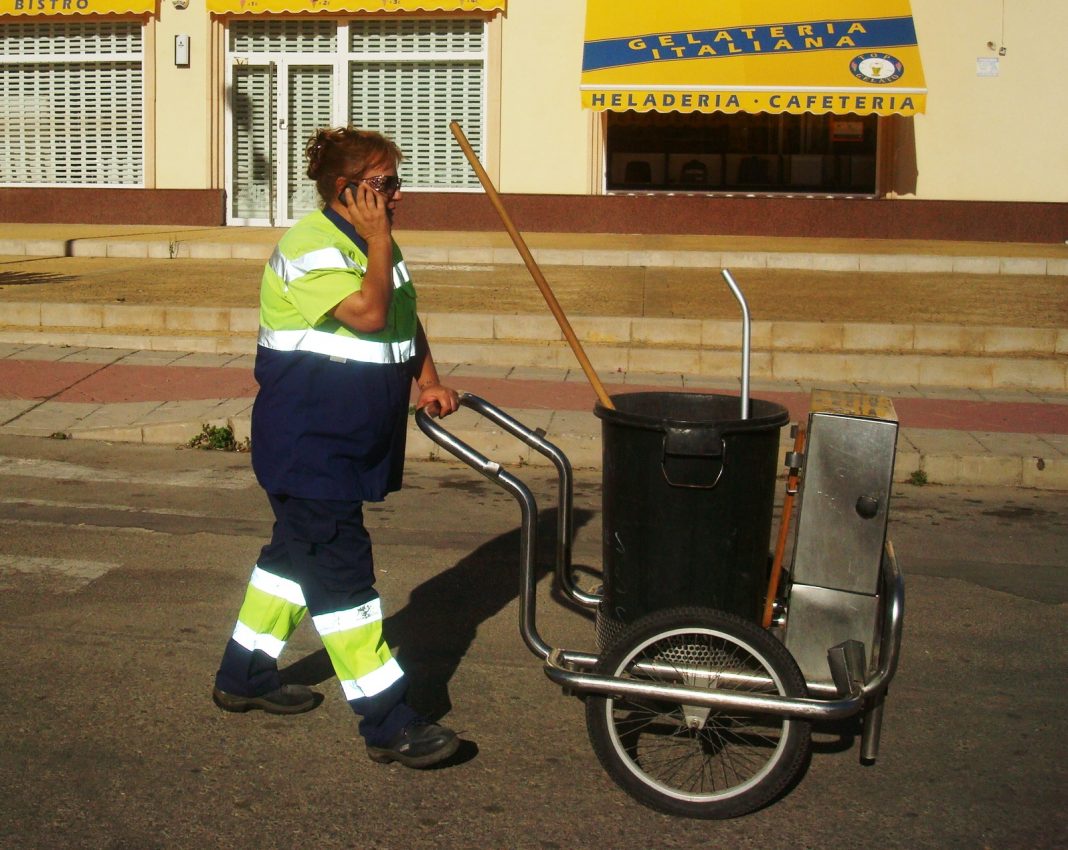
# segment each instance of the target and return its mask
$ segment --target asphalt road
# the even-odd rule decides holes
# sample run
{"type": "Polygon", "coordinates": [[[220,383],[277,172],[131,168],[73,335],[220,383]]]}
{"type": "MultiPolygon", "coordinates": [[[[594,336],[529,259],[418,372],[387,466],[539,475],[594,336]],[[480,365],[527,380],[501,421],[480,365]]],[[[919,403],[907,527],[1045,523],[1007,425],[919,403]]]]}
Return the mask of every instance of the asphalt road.
{"type": "MultiPolygon", "coordinates": [[[[1068,518],[1059,492],[903,487],[894,494],[891,534],[908,581],[904,654],[887,706],[880,761],[872,768],[858,764],[858,741],[822,729],[807,774],[785,798],[756,814],[723,823],[673,819],[638,806],[609,780],[590,749],[581,702],[561,695],[521,643],[517,629],[518,511],[510,498],[468,470],[441,464],[411,464],[405,490],[369,512],[388,633],[414,679],[413,700],[462,732],[463,746],[452,764],[420,773],[368,761],[310,622],[299,629],[282,661],[290,680],[312,683],[325,699],[312,713],[292,718],[222,714],[209,700],[212,678],[259,547],[269,532],[269,510],[241,454],[2,437],[0,455],[0,662],[6,675],[0,706],[0,846],[15,848],[276,848],[306,846],[337,848],[903,847],[1050,848],[1068,845],[1063,797],[1068,749],[1064,613],[1068,592],[1068,518]]],[[[576,481],[576,565],[593,574],[599,566],[599,479],[585,474],[576,481]]],[[[551,600],[547,579],[540,583],[539,625],[549,643],[593,650],[592,625],[551,600]]],[[[552,483],[540,469],[518,469],[540,495],[545,528],[552,528],[552,483]]]]}

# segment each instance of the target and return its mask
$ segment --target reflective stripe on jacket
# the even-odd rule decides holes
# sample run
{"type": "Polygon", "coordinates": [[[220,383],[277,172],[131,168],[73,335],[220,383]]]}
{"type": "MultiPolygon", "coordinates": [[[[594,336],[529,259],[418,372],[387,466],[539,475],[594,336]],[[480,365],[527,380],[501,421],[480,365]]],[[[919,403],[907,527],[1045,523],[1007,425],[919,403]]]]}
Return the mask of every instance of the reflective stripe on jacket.
{"type": "Polygon", "coordinates": [[[414,356],[417,325],[414,288],[399,248],[394,244],[392,277],[394,289],[384,329],[374,333],[357,332],[337,321],[329,314],[340,302],[360,288],[368,263],[367,254],[320,211],[304,217],[284,235],[265,267],[261,284],[260,345],[277,351],[309,351],[340,359],[371,363],[402,363],[414,356]]]}

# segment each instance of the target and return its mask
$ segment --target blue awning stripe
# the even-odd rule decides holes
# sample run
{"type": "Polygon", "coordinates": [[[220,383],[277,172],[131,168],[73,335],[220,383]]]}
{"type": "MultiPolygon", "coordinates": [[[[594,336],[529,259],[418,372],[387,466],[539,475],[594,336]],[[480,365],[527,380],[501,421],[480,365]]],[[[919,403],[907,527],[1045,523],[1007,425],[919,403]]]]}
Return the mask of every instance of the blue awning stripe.
{"type": "Polygon", "coordinates": [[[585,42],[583,54],[583,72],[654,62],[720,58],[759,54],[785,55],[828,50],[868,50],[918,45],[912,16],[890,18],[826,20],[754,25],[690,31],[658,32],[585,42]]]}

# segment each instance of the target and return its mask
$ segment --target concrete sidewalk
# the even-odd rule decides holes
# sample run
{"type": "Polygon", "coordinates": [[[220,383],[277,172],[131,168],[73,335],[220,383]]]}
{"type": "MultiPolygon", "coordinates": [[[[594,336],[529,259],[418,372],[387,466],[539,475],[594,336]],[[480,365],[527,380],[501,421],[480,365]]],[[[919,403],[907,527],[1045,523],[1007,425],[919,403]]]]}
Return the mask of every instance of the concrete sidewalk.
{"type": "MultiPolygon", "coordinates": [[[[0,344],[0,434],[181,445],[202,432],[205,425],[230,427],[239,443],[249,435],[249,420],[256,387],[252,374],[253,356],[33,345],[0,344]]],[[[896,481],[924,480],[940,484],[1017,486],[1068,491],[1068,408],[1063,398],[1026,391],[990,392],[874,388],[866,385],[823,383],[818,387],[892,393],[901,426],[895,473],[896,481]]],[[[440,366],[449,385],[486,398],[532,429],[541,427],[579,469],[600,467],[600,422],[592,413],[596,397],[580,371],[505,367],[440,366]]],[[[488,422],[464,410],[444,423],[449,430],[491,459],[506,465],[545,464],[544,458],[488,422]]],[[[605,379],[609,392],[678,391],[737,393],[737,381],[615,373],[605,379]]],[[[790,382],[757,382],[752,395],[786,405],[794,422],[804,421],[812,385],[790,382]]],[[[409,431],[408,456],[455,461],[419,432],[412,420],[409,431]]],[[[788,429],[782,429],[783,447],[789,440],[788,429]]]]}

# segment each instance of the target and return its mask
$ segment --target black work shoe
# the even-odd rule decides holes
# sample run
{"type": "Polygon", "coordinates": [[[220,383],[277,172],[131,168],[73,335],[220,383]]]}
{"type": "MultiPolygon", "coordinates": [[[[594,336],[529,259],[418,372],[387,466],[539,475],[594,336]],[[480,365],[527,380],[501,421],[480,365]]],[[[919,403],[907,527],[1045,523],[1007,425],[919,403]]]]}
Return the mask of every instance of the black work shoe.
{"type": "Polygon", "coordinates": [[[241,696],[227,693],[217,688],[213,690],[213,702],[220,708],[229,712],[246,712],[250,710],[259,709],[272,714],[299,714],[313,709],[317,703],[316,694],[309,688],[303,685],[287,684],[273,691],[254,697],[241,696]]]}
{"type": "Polygon", "coordinates": [[[405,727],[387,746],[377,747],[367,744],[367,752],[372,761],[385,764],[397,761],[408,767],[421,768],[430,766],[450,757],[458,750],[459,740],[453,731],[445,727],[425,721],[417,720],[405,727]]]}

